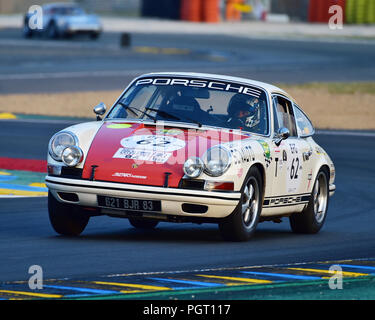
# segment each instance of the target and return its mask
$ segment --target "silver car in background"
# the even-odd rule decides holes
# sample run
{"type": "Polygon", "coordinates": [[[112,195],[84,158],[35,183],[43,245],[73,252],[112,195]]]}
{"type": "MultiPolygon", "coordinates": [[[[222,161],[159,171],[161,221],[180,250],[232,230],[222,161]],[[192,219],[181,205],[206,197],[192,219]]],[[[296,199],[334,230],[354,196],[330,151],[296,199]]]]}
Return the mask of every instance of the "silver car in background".
{"type": "Polygon", "coordinates": [[[88,34],[93,39],[97,39],[102,31],[102,26],[98,16],[91,14],[87,14],[79,5],[72,3],[50,3],[42,6],[43,18],[43,25],[42,29],[31,29],[29,22],[31,14],[26,14],[24,18],[23,33],[25,37],[29,38],[36,34],[40,34],[52,39],[56,39],[62,37],[69,37],[78,34],[88,34]]]}

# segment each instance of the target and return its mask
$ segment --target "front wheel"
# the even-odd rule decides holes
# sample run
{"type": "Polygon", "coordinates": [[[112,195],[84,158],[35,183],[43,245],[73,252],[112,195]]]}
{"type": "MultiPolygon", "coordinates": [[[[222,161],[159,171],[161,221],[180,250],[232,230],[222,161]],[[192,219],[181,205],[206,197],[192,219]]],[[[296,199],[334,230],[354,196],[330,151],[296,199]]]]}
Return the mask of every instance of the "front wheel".
{"type": "Polygon", "coordinates": [[[253,167],[250,170],[242,190],[242,196],[240,201],[234,212],[228,217],[219,223],[219,229],[224,239],[231,241],[246,241],[252,237],[258,224],[262,208],[263,190],[262,177],[257,168],[253,167]]]}
{"type": "Polygon", "coordinates": [[[50,222],[54,230],[61,235],[76,236],[80,235],[83,231],[87,225],[90,218],[89,214],[86,214],[76,206],[64,204],[57,201],[53,195],[49,191],[48,196],[48,206],[49,216],[50,222]]]}
{"type": "Polygon", "coordinates": [[[329,195],[328,176],[325,170],[320,170],[316,178],[315,182],[309,203],[305,210],[301,213],[296,213],[290,216],[290,224],[292,231],[296,233],[300,233],[313,234],[319,232],[323,225],[325,221],[328,207],[329,195]]]}

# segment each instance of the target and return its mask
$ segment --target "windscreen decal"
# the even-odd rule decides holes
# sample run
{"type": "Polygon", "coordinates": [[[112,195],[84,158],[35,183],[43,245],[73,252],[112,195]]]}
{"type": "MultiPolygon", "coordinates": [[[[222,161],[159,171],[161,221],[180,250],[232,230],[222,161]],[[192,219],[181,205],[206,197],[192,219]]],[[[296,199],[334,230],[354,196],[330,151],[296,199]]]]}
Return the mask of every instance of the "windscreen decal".
{"type": "Polygon", "coordinates": [[[227,91],[231,92],[240,93],[260,98],[262,91],[258,90],[254,88],[237,84],[226,82],[221,82],[205,80],[190,79],[176,78],[144,78],[146,79],[141,79],[136,82],[135,86],[146,85],[156,85],[173,86],[180,85],[187,87],[204,88],[221,91],[227,91]]]}

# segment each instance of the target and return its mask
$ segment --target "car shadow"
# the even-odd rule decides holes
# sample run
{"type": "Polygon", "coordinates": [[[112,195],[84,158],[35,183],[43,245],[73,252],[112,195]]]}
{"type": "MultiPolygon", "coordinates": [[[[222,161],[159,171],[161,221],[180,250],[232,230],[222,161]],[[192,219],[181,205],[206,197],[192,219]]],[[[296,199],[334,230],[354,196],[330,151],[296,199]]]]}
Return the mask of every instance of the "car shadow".
{"type": "MultiPolygon", "coordinates": [[[[184,227],[178,226],[179,227],[164,225],[151,230],[143,229],[136,229],[132,227],[110,231],[106,231],[88,230],[87,232],[83,232],[79,237],[61,236],[57,236],[55,237],[61,240],[67,239],[76,241],[111,242],[120,242],[124,241],[128,242],[159,243],[180,243],[184,244],[201,243],[215,243],[219,244],[238,243],[247,243],[245,242],[235,242],[227,241],[222,238],[219,230],[216,225],[211,226],[207,224],[208,225],[196,226],[191,226],[185,225],[184,227]]],[[[300,236],[293,233],[289,230],[262,229],[257,231],[249,241],[250,243],[289,239],[300,236]]]]}

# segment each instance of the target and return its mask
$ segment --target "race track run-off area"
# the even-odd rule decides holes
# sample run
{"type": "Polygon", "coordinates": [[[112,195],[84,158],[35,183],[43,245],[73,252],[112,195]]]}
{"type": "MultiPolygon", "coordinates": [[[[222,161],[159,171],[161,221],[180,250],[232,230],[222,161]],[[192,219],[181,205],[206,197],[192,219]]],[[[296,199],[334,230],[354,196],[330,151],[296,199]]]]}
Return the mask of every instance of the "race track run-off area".
{"type": "Polygon", "coordinates": [[[62,279],[46,280],[41,283],[39,289],[30,290],[38,285],[36,278],[32,279],[28,282],[8,282],[0,285],[0,299],[72,299],[81,300],[128,299],[132,300],[145,299],[182,299],[187,300],[222,299],[239,299],[243,300],[274,299],[371,299],[375,297],[373,287],[375,283],[375,260],[349,260],[345,261],[333,261],[317,263],[295,264],[280,266],[245,267],[211,270],[179,271],[181,272],[134,274],[116,274],[81,280],[62,279]]]}
{"type": "Polygon", "coordinates": [[[39,160],[11,158],[0,158],[0,196],[46,196],[48,193],[44,180],[46,175],[46,170],[47,164],[45,160],[39,160]]]}

